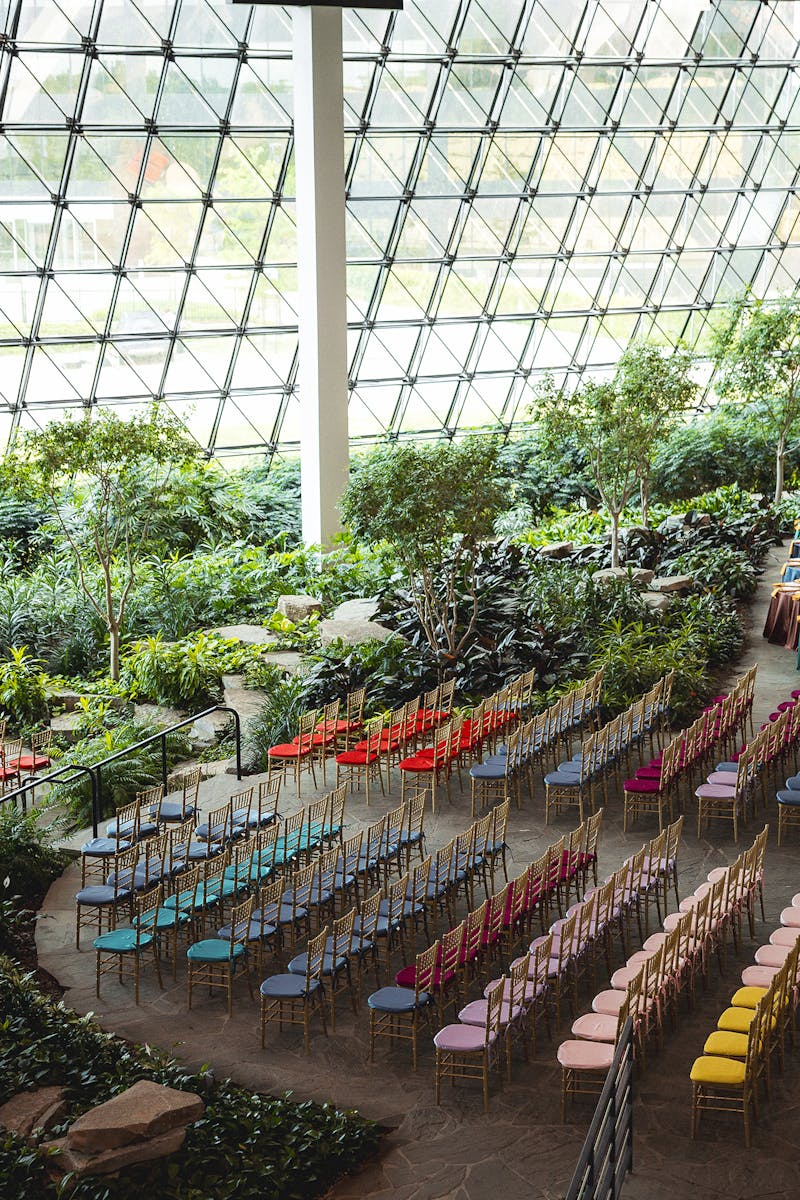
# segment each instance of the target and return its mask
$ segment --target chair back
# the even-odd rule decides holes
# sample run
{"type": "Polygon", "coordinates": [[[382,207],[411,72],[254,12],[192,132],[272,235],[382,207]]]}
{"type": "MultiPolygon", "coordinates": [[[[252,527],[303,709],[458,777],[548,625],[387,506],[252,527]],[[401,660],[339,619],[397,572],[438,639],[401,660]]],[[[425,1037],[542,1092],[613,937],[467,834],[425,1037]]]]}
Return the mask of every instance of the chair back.
{"type": "Polygon", "coordinates": [[[360,831],[345,841],[342,847],[342,858],[341,863],[343,876],[358,874],[361,858],[364,835],[363,831],[360,831]]]}
{"type": "Polygon", "coordinates": [[[241,903],[233,907],[231,914],[229,939],[230,951],[230,956],[233,957],[233,948],[238,943],[247,945],[249,939],[251,920],[255,901],[255,897],[251,895],[241,903]]]}
{"type": "Polygon", "coordinates": [[[170,873],[174,874],[183,864],[187,863],[195,826],[194,819],[190,817],[172,826],[169,830],[168,856],[170,873]]]}
{"type": "Polygon", "coordinates": [[[429,856],[413,868],[410,874],[410,881],[409,898],[416,910],[425,905],[431,868],[434,860],[429,856]]]}
{"type": "Polygon", "coordinates": [[[465,926],[463,956],[463,962],[466,968],[474,965],[480,960],[484,928],[486,923],[489,900],[484,900],[480,906],[469,911],[465,920],[465,926]]]}
{"type": "Polygon", "coordinates": [[[328,805],[327,796],[306,806],[306,815],[303,834],[303,850],[309,857],[317,851],[322,844],[325,836],[324,828],[328,805]]]}
{"type": "Polygon", "coordinates": [[[465,921],[444,933],[441,939],[442,952],[440,965],[442,986],[444,986],[451,976],[457,971],[462,955],[466,928],[465,921]]]}
{"type": "Polygon", "coordinates": [[[178,878],[175,893],[179,901],[176,905],[176,920],[178,909],[191,912],[197,907],[200,898],[199,893],[201,882],[202,865],[198,864],[183,872],[178,878]]]}
{"type": "Polygon", "coordinates": [[[259,784],[256,810],[258,826],[276,823],[279,816],[277,808],[279,794],[283,777],[279,774],[275,774],[259,784]]]}
{"type": "Polygon", "coordinates": [[[406,803],[406,821],[404,833],[408,840],[419,839],[423,833],[426,802],[429,795],[429,789],[423,788],[406,803]]]}
{"type": "Polygon", "coordinates": [[[450,715],[453,706],[453,702],[455,686],[455,679],[450,679],[440,683],[437,693],[437,697],[436,708],[440,715],[440,720],[446,720],[450,715]]]}
{"type": "Polygon", "coordinates": [[[298,723],[298,728],[297,741],[302,749],[309,749],[311,745],[319,715],[319,709],[315,709],[307,711],[300,716],[298,723]]]}
{"type": "Polygon", "coordinates": [[[122,841],[134,843],[140,839],[141,811],[139,802],[136,800],[128,804],[118,807],[115,814],[115,830],[113,835],[118,847],[122,841]]]}
{"type": "Polygon", "coordinates": [[[149,813],[151,808],[160,809],[160,805],[164,798],[165,791],[163,783],[136,792],[135,799],[140,809],[140,814],[143,810],[149,819],[149,813]]]}
{"type": "Polygon", "coordinates": [[[284,885],[282,880],[270,880],[259,889],[256,897],[257,901],[256,907],[259,915],[260,937],[265,938],[265,926],[273,924],[268,918],[273,915],[272,909],[277,906],[275,916],[279,914],[281,898],[283,893],[284,885]]]}
{"type": "Polygon", "coordinates": [[[160,834],[149,837],[140,842],[140,852],[138,869],[143,875],[147,886],[168,876],[170,865],[170,854],[169,849],[170,833],[166,830],[160,834]]]}
{"type": "Polygon", "coordinates": [[[325,925],[316,937],[309,940],[306,955],[306,975],[305,998],[310,995],[312,981],[321,982],[323,970],[325,965],[326,950],[329,933],[329,926],[325,925]]]}
{"type": "Polygon", "coordinates": [[[364,858],[370,868],[380,862],[383,847],[386,822],[385,815],[368,827],[365,835],[364,858]]]}
{"type": "Polygon", "coordinates": [[[493,850],[497,851],[506,844],[507,827],[511,803],[510,799],[506,799],[492,809],[492,827],[490,839],[490,844],[493,850]]]}
{"type": "Polygon", "coordinates": [[[536,943],[531,951],[531,958],[529,968],[529,978],[535,982],[538,990],[540,986],[545,987],[547,983],[549,974],[549,964],[552,954],[553,935],[549,932],[545,937],[536,943]]]}
{"type": "Polygon", "coordinates": [[[363,720],[363,712],[366,694],[366,687],[360,687],[348,693],[345,700],[345,719],[347,723],[349,733],[349,727],[353,725],[360,725],[363,720]]]}
{"type": "Polygon", "coordinates": [[[333,922],[330,946],[330,954],[334,962],[339,959],[351,957],[356,909],[353,908],[333,922]]]}
{"type": "Polygon", "coordinates": [[[528,986],[531,952],[528,951],[510,966],[509,973],[509,986],[508,990],[509,1016],[513,1015],[514,1009],[525,1009],[528,986]]]}
{"type": "Polygon", "coordinates": [[[430,889],[436,897],[443,895],[447,890],[449,886],[451,866],[454,854],[455,840],[453,839],[447,844],[441,847],[434,853],[430,878],[430,889]]]}
{"type": "Polygon", "coordinates": [[[379,917],[379,911],[383,896],[379,889],[361,902],[360,912],[359,935],[361,943],[369,943],[374,941],[379,917]]]}
{"type": "Polygon", "coordinates": [[[486,1022],[484,1032],[485,1042],[487,1046],[495,1042],[500,1035],[505,987],[504,977],[491,987],[487,994],[486,1022]]]}
{"type": "Polygon", "coordinates": [[[387,909],[386,914],[390,930],[403,922],[406,899],[409,888],[410,875],[406,873],[389,886],[387,893],[387,909]]]}
{"type": "Polygon", "coordinates": [[[133,925],[136,930],[136,945],[139,949],[142,935],[150,932],[156,929],[157,914],[162,902],[163,888],[161,882],[141,893],[136,898],[134,907],[135,915],[133,925]]]}
{"type": "Polygon", "coordinates": [[[292,920],[295,921],[298,909],[306,909],[314,903],[315,886],[317,873],[317,864],[313,863],[296,871],[290,878],[288,890],[291,894],[292,920]]]}
{"type": "Polygon", "coordinates": [[[553,956],[557,963],[556,973],[560,978],[567,969],[576,954],[576,935],[578,924],[578,912],[574,912],[572,916],[565,918],[561,927],[557,953],[553,956]]]}
{"type": "Polygon", "coordinates": [[[217,843],[225,845],[231,840],[232,830],[232,817],[233,807],[230,800],[223,805],[209,811],[206,818],[206,835],[204,840],[210,843],[217,843]]]}
{"type": "Polygon", "coordinates": [[[596,855],[598,845],[600,829],[604,811],[602,807],[589,817],[585,823],[585,840],[582,849],[582,853],[585,859],[590,859],[596,855]]]}
{"type": "Polygon", "coordinates": [[[258,867],[258,874],[259,878],[265,878],[274,872],[279,828],[274,824],[258,829],[250,844],[252,848],[252,863],[258,867]]]}
{"type": "Polygon", "coordinates": [[[440,942],[436,941],[429,947],[418,954],[415,960],[415,1007],[419,1005],[421,994],[432,994],[435,990],[435,986],[438,958],[441,946],[440,942]]]}
{"type": "Polygon", "coordinates": [[[487,947],[491,947],[499,941],[503,927],[504,919],[509,900],[511,887],[510,882],[499,892],[490,897],[486,913],[486,919],[484,943],[487,947]]]}
{"type": "Polygon", "coordinates": [[[348,785],[344,783],[330,792],[327,797],[327,809],[324,819],[324,833],[326,838],[338,837],[341,843],[343,838],[345,805],[348,785]]]}

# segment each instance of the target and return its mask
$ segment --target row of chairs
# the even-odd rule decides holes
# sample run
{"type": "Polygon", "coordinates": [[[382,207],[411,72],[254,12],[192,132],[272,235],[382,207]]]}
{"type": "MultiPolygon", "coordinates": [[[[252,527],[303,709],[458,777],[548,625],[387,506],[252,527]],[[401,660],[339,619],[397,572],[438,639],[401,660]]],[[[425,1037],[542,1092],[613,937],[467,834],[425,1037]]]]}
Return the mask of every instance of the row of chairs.
{"type": "MultiPolygon", "coordinates": [[[[462,787],[461,766],[472,761],[486,744],[493,750],[500,736],[519,722],[531,707],[532,691],[536,677],[535,671],[528,671],[473,708],[467,717],[459,722],[450,722],[438,732],[434,743],[399,761],[403,791],[411,779],[430,778],[433,786],[434,806],[438,784],[443,779],[450,799],[450,779],[455,768],[462,787]]],[[[505,796],[508,789],[500,788],[498,795],[505,796]]],[[[476,816],[473,802],[472,817],[476,816]]]]}
{"type": "Polygon", "coordinates": [[[646,1067],[647,1042],[652,1034],[659,1050],[662,1046],[667,1011],[673,1028],[677,1028],[680,994],[685,991],[693,1006],[697,973],[707,982],[708,962],[715,949],[723,969],[729,930],[733,932],[735,944],[739,944],[738,928],[743,909],[748,908],[760,878],[756,864],[767,842],[763,836],[730,867],[715,870],[714,878],[681,903],[677,912],[665,918],[663,929],[644,940],[640,951],[633,953],[611,977],[611,987],[598,993],[592,1001],[592,1011],[577,1018],[571,1029],[573,1037],[559,1047],[558,1060],[562,1068],[562,1120],[566,1120],[568,1104],[578,1095],[597,1095],[603,1084],[628,1016],[633,1022],[634,1052],[642,1070],[646,1067]]]}
{"type": "Polygon", "coordinates": [[[654,739],[660,737],[666,724],[675,672],[671,671],[651,689],[611,721],[584,741],[579,752],[571,759],[558,764],[556,770],[545,775],[545,810],[547,824],[551,814],[577,806],[582,820],[585,800],[589,803],[590,811],[594,811],[597,787],[602,785],[604,800],[607,804],[609,778],[618,776],[624,764],[629,764],[631,753],[649,738],[652,754],[654,739]]]}
{"type": "Polygon", "coordinates": [[[756,967],[746,968],[742,975],[742,984],[732,996],[730,1004],[719,1017],[716,1028],[705,1041],[702,1056],[695,1060],[690,1072],[692,1087],[692,1138],[696,1137],[701,1116],[710,1111],[742,1113],[746,1147],[751,1145],[751,1107],[754,1117],[758,1118],[759,1084],[763,1078],[766,1094],[769,1098],[771,1057],[777,1052],[782,1072],[785,1065],[785,1045],[787,1034],[795,1043],[795,1015],[798,1002],[800,929],[782,926],[771,934],[769,943],[756,949],[756,967]]]}
{"type": "Polygon", "coordinates": [[[344,715],[342,715],[342,702],[338,697],[320,709],[309,710],[300,717],[297,735],[288,743],[278,743],[268,749],[268,776],[277,775],[282,781],[290,774],[294,776],[298,800],[300,796],[302,770],[309,770],[316,789],[316,766],[320,765],[325,783],[327,758],[330,754],[348,750],[353,739],[360,734],[364,723],[363,713],[367,689],[361,687],[346,695],[344,702],[344,715]]]}
{"type": "Polygon", "coordinates": [[[7,719],[0,719],[0,794],[21,785],[24,776],[31,776],[51,765],[50,750],[53,729],[49,728],[32,733],[29,738],[29,748],[24,751],[22,738],[6,739],[7,719]]]}
{"type": "Polygon", "coordinates": [[[738,840],[739,826],[747,823],[748,814],[755,815],[758,807],[759,789],[757,785],[759,781],[762,801],[766,806],[770,774],[780,771],[789,756],[796,754],[800,738],[800,704],[796,703],[792,707],[776,713],[763,725],[759,732],[729,760],[717,764],[716,768],[696,790],[695,794],[698,800],[698,837],[705,821],[714,818],[731,821],[733,828],[734,840],[738,840]]]}
{"type": "Polygon", "coordinates": [[[751,713],[756,668],[752,668],[737,683],[729,694],[716,700],[684,731],[675,736],[660,753],[638,769],[633,777],[625,780],[623,786],[623,826],[625,830],[641,816],[656,814],[661,829],[666,815],[672,821],[675,804],[681,810],[683,798],[690,794],[696,774],[716,754],[729,752],[731,744],[742,722],[746,722],[751,713]]]}
{"type": "Polygon", "coordinates": [[[568,692],[547,709],[528,720],[510,735],[507,743],[470,767],[472,813],[489,803],[498,795],[513,794],[518,810],[522,803],[521,792],[523,780],[527,781],[529,795],[533,798],[535,790],[535,769],[543,763],[553,762],[561,750],[570,754],[573,736],[582,730],[594,727],[599,712],[603,675],[602,669],[581,685],[568,692]]]}
{"type": "MultiPolygon", "coordinates": [[[[595,819],[559,839],[517,877],[498,892],[488,895],[479,908],[470,907],[465,920],[449,929],[432,947],[418,955],[415,962],[397,972],[394,985],[380,989],[369,997],[371,1057],[374,1053],[375,1039],[381,1036],[411,1040],[414,1068],[417,1060],[417,1036],[420,1017],[436,1007],[441,1024],[447,1003],[467,1001],[470,984],[485,980],[490,964],[510,960],[516,946],[530,937],[530,926],[537,913],[541,928],[553,902],[562,912],[571,888],[582,889],[590,872],[596,870],[597,848],[601,816],[599,812],[595,819]]],[[[475,823],[476,830],[488,819],[488,815],[475,823]]],[[[460,873],[456,863],[455,878],[460,873]]]]}

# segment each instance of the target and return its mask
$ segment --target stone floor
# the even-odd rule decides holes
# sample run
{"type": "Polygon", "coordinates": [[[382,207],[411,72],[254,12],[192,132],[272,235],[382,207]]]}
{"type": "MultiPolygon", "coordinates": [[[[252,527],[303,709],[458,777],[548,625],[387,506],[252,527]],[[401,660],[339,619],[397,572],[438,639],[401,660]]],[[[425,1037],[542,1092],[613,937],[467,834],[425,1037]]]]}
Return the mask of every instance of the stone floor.
{"type": "MultiPolygon", "coordinates": [[[[74,896],[79,872],[74,866],[50,889],[37,933],[40,961],[67,989],[65,1001],[80,1012],[93,1011],[103,1026],[126,1037],[163,1046],[194,1067],[209,1062],[219,1076],[229,1074],[244,1085],[357,1108],[389,1128],[381,1155],[356,1177],[342,1181],[331,1193],[335,1200],[483,1200],[501,1186],[505,1200],[563,1197],[591,1117],[589,1104],[577,1106],[565,1126],[560,1121],[560,1077],[554,1047],[542,1030],[535,1062],[517,1062],[513,1084],[493,1091],[489,1115],[483,1115],[478,1087],[465,1084],[445,1089],[442,1107],[433,1105],[432,1048],[425,1036],[418,1074],[412,1073],[408,1048],[379,1044],[375,1064],[368,1063],[367,1007],[355,1018],[341,1003],[337,1031],[326,1039],[317,1030],[307,1059],[298,1033],[269,1031],[266,1051],[259,1048],[257,1010],[242,982],[230,1021],[221,996],[198,993],[193,1011],[187,1009],[185,975],[159,993],[149,974],[144,983],[141,1008],[134,1007],[130,989],[106,980],[100,1001],[94,995],[94,952],[74,950],[74,896]]],[[[738,1198],[755,1195],[796,1199],[800,1191],[796,1146],[800,1100],[800,1065],[794,1055],[784,1078],[777,1077],[749,1152],[745,1152],[738,1120],[706,1118],[701,1141],[689,1139],[689,1068],[739,979],[740,968],[752,960],[753,947],[746,942],[741,962],[731,959],[724,980],[714,971],[710,991],[700,995],[694,1012],[682,1011],[679,1030],[667,1034],[664,1052],[650,1056],[646,1073],[638,1078],[635,1112],[635,1169],[624,1189],[629,1200],[657,1200],[690,1196],[738,1198]]],[[[770,587],[783,554],[774,551],[754,607],[752,637],[735,673],[759,661],[755,726],[798,682],[794,654],[766,644],[760,635],[770,587]]],[[[737,851],[727,831],[717,830],[697,840],[690,808],[680,860],[680,893],[687,894],[713,867],[733,860],[737,851]]],[[[800,881],[797,844],[778,849],[772,832],[766,863],[767,923],[757,927],[758,940],[765,940],[800,881]]],[[[546,831],[540,795],[512,814],[509,829],[513,875],[570,825],[567,819],[546,831]]],[[[645,824],[623,836],[619,800],[616,796],[607,807],[600,847],[600,871],[610,872],[656,830],[645,824]]],[[[430,850],[469,824],[469,796],[456,794],[425,822],[430,850]]],[[[348,800],[347,819],[352,830],[389,808],[396,796],[375,800],[369,810],[358,795],[348,800]]],[[[235,780],[221,775],[204,784],[203,803],[223,798],[235,788],[235,780]]],[[[581,994],[581,1011],[587,1011],[591,997],[581,994]]],[[[284,812],[294,807],[293,799],[282,804],[284,812]]]]}

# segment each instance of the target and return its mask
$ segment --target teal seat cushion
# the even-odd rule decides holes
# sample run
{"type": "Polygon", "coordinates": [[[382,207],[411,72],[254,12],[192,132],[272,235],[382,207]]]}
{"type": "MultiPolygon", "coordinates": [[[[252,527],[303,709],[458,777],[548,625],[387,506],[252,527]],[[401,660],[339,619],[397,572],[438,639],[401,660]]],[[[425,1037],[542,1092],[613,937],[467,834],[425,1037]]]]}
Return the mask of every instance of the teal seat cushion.
{"type": "Polygon", "coordinates": [[[153,941],[153,935],[148,933],[138,935],[139,939],[137,947],[137,929],[128,927],[122,927],[99,936],[93,940],[93,946],[97,950],[113,953],[125,953],[148,947],[153,941]]]}
{"type": "Polygon", "coordinates": [[[187,958],[192,961],[209,963],[230,961],[245,954],[245,947],[239,943],[234,943],[232,948],[229,942],[218,939],[207,939],[190,945],[187,951],[187,958]]]}

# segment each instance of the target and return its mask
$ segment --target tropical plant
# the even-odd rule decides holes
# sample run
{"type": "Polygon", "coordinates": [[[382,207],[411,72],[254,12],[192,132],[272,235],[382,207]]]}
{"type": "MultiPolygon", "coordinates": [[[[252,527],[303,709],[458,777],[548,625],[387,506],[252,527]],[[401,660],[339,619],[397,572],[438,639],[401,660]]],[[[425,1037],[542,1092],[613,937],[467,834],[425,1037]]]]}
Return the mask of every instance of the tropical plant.
{"type": "Polygon", "coordinates": [[[222,674],[242,670],[258,651],[234,639],[227,639],[202,631],[176,642],[165,642],[160,632],[134,643],[123,655],[121,682],[130,694],[148,699],[156,703],[193,708],[221,698],[222,674]]]}
{"type": "MultiPolygon", "coordinates": [[[[10,804],[0,808],[0,884],[7,879],[6,892],[20,898],[23,905],[39,901],[50,884],[65,868],[69,858],[54,847],[54,834],[59,828],[59,824],[44,825],[42,809],[34,808],[25,813],[10,804]]],[[[47,810],[47,819],[52,820],[52,810],[47,810]]]]}
{"type": "Polygon", "coordinates": [[[713,335],[712,352],[716,369],[715,387],[721,397],[738,401],[746,410],[749,419],[762,428],[773,444],[775,457],[775,478],[774,499],[776,503],[781,499],[784,487],[786,450],[791,437],[797,430],[800,419],[800,306],[795,295],[767,301],[745,293],[733,302],[713,335]]]}
{"type": "Polygon", "coordinates": [[[498,472],[499,445],[493,439],[470,437],[462,442],[424,446],[409,444],[380,449],[363,459],[350,481],[341,503],[341,514],[355,536],[371,544],[388,542],[406,572],[410,596],[429,647],[444,666],[452,666],[472,639],[481,608],[476,575],[476,562],[481,542],[491,536],[494,521],[506,503],[498,472]]]}
{"type": "Polygon", "coordinates": [[[302,678],[296,675],[284,680],[278,668],[273,668],[275,672],[271,687],[263,673],[260,685],[265,691],[267,698],[256,714],[247,721],[243,741],[243,759],[248,772],[266,770],[268,765],[268,750],[273,745],[288,742],[296,735],[300,716],[305,711],[306,705],[302,678]]]}
{"type": "Polygon", "coordinates": [[[103,622],[109,638],[111,676],[118,679],[120,642],[128,599],[137,577],[139,545],[147,539],[150,520],[166,496],[167,481],[175,467],[197,457],[200,450],[165,406],[154,405],[145,416],[122,419],[111,409],[93,409],[80,419],[48,423],[44,430],[27,433],[4,460],[4,471],[18,484],[22,480],[34,497],[48,504],[72,553],[80,587],[93,610],[103,622]],[[102,587],[96,588],[93,571],[99,564],[102,587]],[[74,478],[79,482],[70,489],[65,485],[74,478]]]}
{"type": "Polygon", "coordinates": [[[732,547],[700,546],[679,554],[676,558],[662,562],[659,567],[665,574],[686,575],[692,577],[697,586],[741,600],[751,600],[757,590],[759,573],[745,553],[732,547]]]}
{"type": "Polygon", "coordinates": [[[40,720],[47,712],[46,690],[48,679],[42,669],[44,663],[29,653],[26,646],[10,647],[10,657],[0,661],[0,714],[4,714],[14,726],[19,727],[26,724],[33,724],[40,720]]]}

